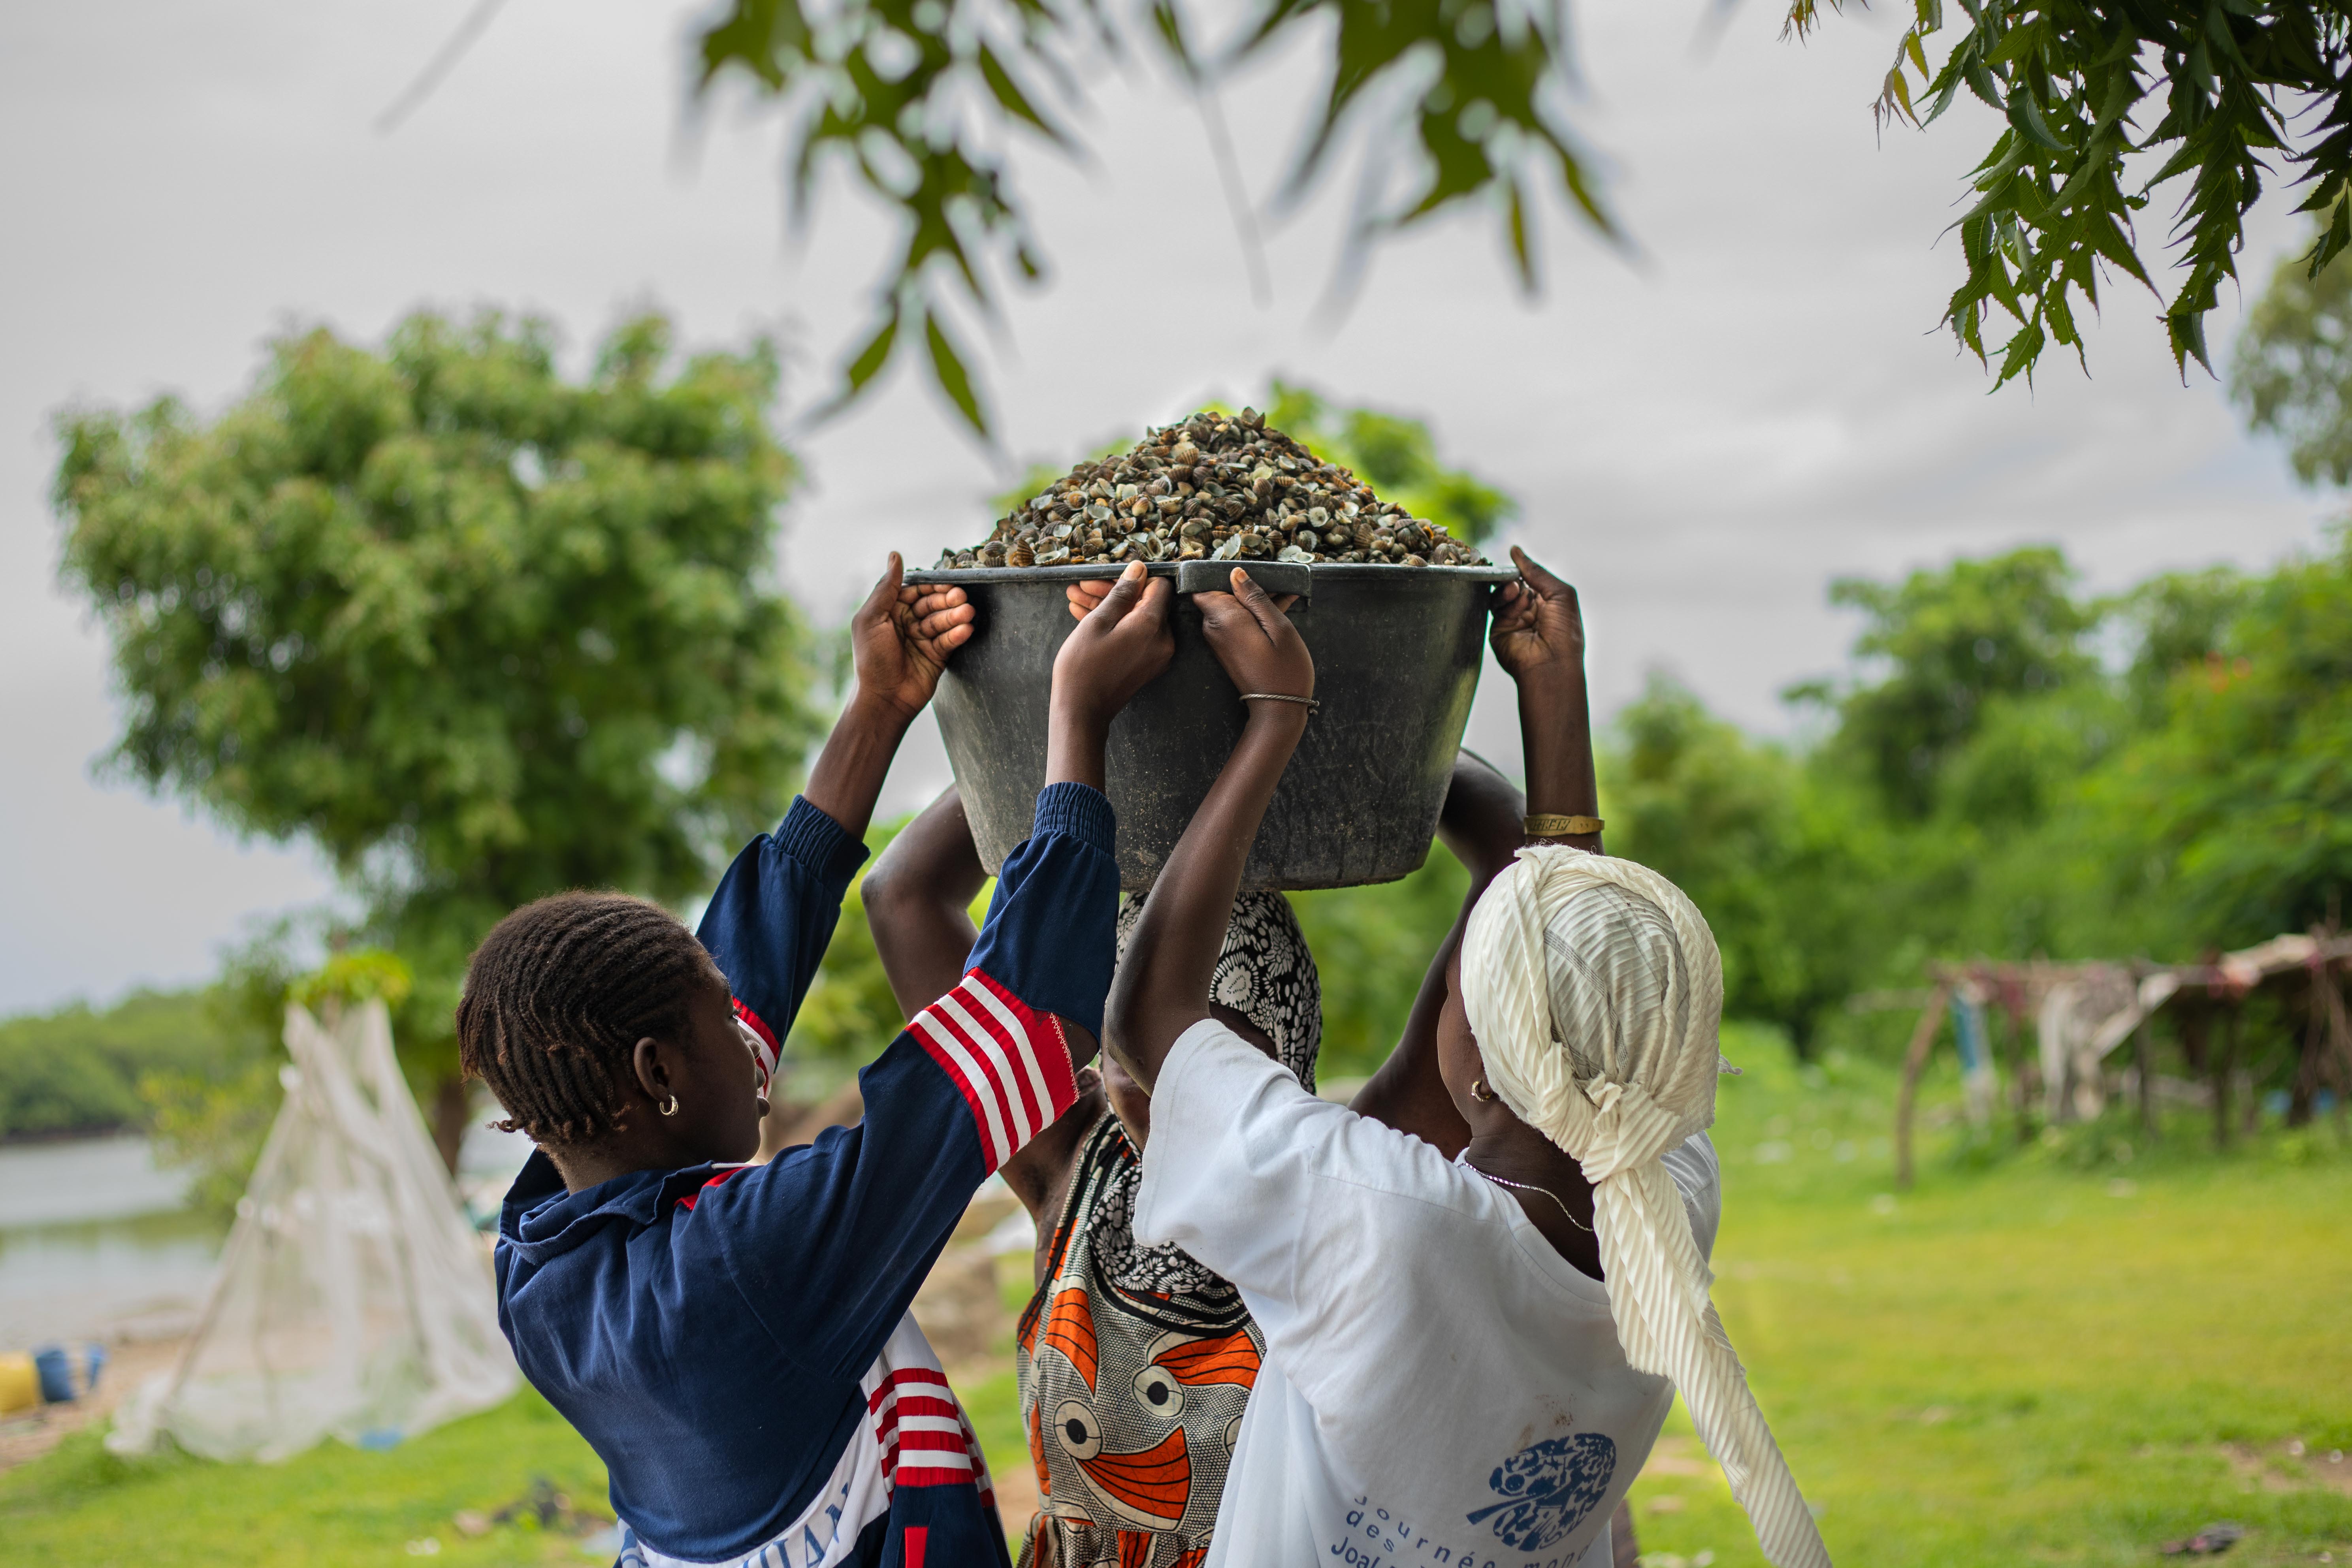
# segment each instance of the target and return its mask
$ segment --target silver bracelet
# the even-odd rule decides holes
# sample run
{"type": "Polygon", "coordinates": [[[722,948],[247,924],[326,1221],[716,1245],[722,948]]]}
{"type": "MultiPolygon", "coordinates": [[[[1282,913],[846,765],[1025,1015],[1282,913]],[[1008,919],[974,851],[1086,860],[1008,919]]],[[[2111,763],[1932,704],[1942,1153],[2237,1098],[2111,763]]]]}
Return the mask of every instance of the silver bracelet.
{"type": "Polygon", "coordinates": [[[1239,700],[1245,702],[1262,700],[1274,700],[1303,705],[1311,712],[1319,709],[1319,700],[1309,697],[1267,692],[1241,693],[1239,700]]]}

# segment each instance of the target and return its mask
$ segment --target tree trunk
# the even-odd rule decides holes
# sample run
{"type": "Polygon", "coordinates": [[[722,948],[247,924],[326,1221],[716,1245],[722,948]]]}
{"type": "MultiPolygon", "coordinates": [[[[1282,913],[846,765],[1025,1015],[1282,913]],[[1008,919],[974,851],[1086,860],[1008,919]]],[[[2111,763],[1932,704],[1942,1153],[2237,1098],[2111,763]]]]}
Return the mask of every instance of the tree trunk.
{"type": "Polygon", "coordinates": [[[2133,1038],[2138,1116],[2144,1135],[2152,1144],[2160,1138],[2160,1123],[2156,1097],[2155,1069],[2151,1022],[2145,1016],[2134,1030],[2133,1038]]]}
{"type": "Polygon", "coordinates": [[[2023,1033],[2024,1011],[2021,991],[2013,998],[2007,993],[2015,988],[2005,988],[2002,1001],[2005,1026],[2006,1055],[2011,1074],[2017,1143],[2021,1147],[2032,1142],[2034,1132],[2031,1109],[2039,1090],[2039,1071],[2027,1048],[2023,1033]]]}
{"type": "Polygon", "coordinates": [[[2308,1015],[2304,1040],[2295,1064],[2285,1121],[2288,1128],[2302,1128],[2313,1120],[2315,1099],[2326,1071],[2330,1047],[2324,989],[2328,983],[2324,964],[2313,966],[2307,989],[2308,1015]]]}
{"type": "Polygon", "coordinates": [[[433,1094],[430,1119],[434,1140],[446,1167],[453,1178],[457,1175],[461,1146],[470,1121],[470,1096],[468,1084],[461,1074],[452,1073],[439,1078],[433,1094]]]}
{"type": "Polygon", "coordinates": [[[2184,1001],[2175,1008],[2179,1041],[2191,1079],[2209,1077],[2208,1048],[2208,1013],[2203,1005],[2184,1001]]]}
{"type": "Polygon", "coordinates": [[[2221,1040],[2211,1064],[2213,1088],[2214,1131],[2217,1150],[2228,1151],[2231,1142],[2231,1094],[2241,1037],[2242,1008],[2233,1003],[2227,1005],[2222,1016],[2221,1040]]]}

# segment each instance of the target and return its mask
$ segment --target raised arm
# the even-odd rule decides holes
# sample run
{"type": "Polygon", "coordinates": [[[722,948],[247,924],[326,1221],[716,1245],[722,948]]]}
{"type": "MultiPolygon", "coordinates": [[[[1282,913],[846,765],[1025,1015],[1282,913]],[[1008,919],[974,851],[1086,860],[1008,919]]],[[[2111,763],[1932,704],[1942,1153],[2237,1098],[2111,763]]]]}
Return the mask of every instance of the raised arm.
{"type": "Polygon", "coordinates": [[[761,834],[740,853],[714,892],[697,933],[729,981],[742,1026],[755,1040],[764,1072],[773,1072],[780,1041],[788,1033],[835,929],[847,884],[866,855],[861,840],[883,781],[908,724],[929,700],[948,657],[971,637],[974,611],[961,587],[915,589],[903,585],[901,558],[893,552],[883,576],[852,620],[855,685],[803,791],[772,834],[761,834]]]}
{"type": "Polygon", "coordinates": [[[973,841],[959,791],[952,784],[896,835],[866,874],[860,889],[877,950],[902,1016],[910,1018],[961,981],[979,934],[968,910],[987,878],[973,841]]]}
{"type": "MultiPolygon", "coordinates": [[[[867,873],[861,889],[877,949],[902,1014],[910,1019],[964,979],[978,936],[968,908],[987,878],[971,837],[959,792],[952,785],[898,834],[867,873]]],[[[997,1172],[1043,1229],[1048,1231],[1065,1196],[1071,1161],[1084,1134],[1102,1113],[1100,1089],[1089,1068],[1076,1076],[1077,1100],[1044,1132],[1005,1160],[997,1172]]]]}
{"type": "Polygon", "coordinates": [[[971,637],[975,612],[961,588],[904,586],[901,557],[891,552],[884,575],[851,621],[855,683],[850,698],[809,777],[803,797],[824,813],[853,838],[863,838],[887,773],[908,726],[930,700],[949,656],[971,637]]]}
{"type": "Polygon", "coordinates": [[[1197,595],[1207,641],[1240,693],[1275,694],[1266,700],[1250,701],[1243,736],[1181,837],[1145,903],[1107,1006],[1108,1048],[1128,1073],[1149,1092],[1176,1039],[1191,1026],[1210,1016],[1210,986],[1244,866],[1272,795],[1309,719],[1306,703],[1280,698],[1310,698],[1315,679],[1311,657],[1280,605],[1237,568],[1231,574],[1234,593],[1197,595]]]}
{"type": "Polygon", "coordinates": [[[1439,1077],[1436,1025],[1444,1003],[1446,969],[1462,939],[1472,907],[1524,842],[1525,801],[1517,787],[1490,764],[1465,750],[1458,757],[1439,824],[1439,838],[1470,872],[1470,884],[1456,919],[1433,959],[1395,1048],[1350,1103],[1356,1112],[1425,1140],[1449,1155],[1458,1152],[1471,1135],[1439,1077]]]}
{"type": "Polygon", "coordinates": [[[1450,1156],[1465,1145],[1471,1133],[1437,1072],[1436,1025],[1446,997],[1446,973],[1473,908],[1486,886],[1525,842],[1560,841],[1599,852],[1597,789],[1582,660],[1583,635],[1576,593],[1515,547],[1512,553],[1523,581],[1505,586],[1499,596],[1490,639],[1498,661],[1517,683],[1528,792],[1525,800],[1491,767],[1466,753],[1459,760],[1440,824],[1440,837],[1471,872],[1471,884],[1456,921],[1431,963],[1397,1047],[1352,1103],[1358,1112],[1422,1138],[1450,1156]],[[1559,818],[1585,818],[1595,829],[1588,834],[1528,833],[1526,827],[1565,827],[1559,818]]]}
{"type": "Polygon", "coordinates": [[[1110,805],[1102,792],[1108,728],[1135,692],[1164,670],[1174,651],[1169,612],[1174,591],[1167,580],[1147,580],[1141,563],[1132,563],[1098,608],[1072,630],[1056,657],[1051,690],[1045,785],[1039,794],[1034,835],[1004,859],[984,925],[968,958],[961,991],[1024,976],[1024,1002],[1058,1019],[1074,1067],[1093,1059],[1114,961],[1118,878],[1112,854],[1110,805]],[[1083,839],[1094,852],[1084,869],[1062,868],[1057,858],[1083,839]],[[1084,904],[1083,910],[1061,910],[1056,903],[1084,904]]]}
{"type": "Polygon", "coordinates": [[[1531,828],[1565,829],[1565,819],[1584,819],[1591,831],[1531,830],[1528,842],[1559,842],[1597,853],[1601,851],[1597,787],[1584,662],[1584,634],[1577,592],[1515,546],[1510,553],[1523,578],[1503,589],[1489,640],[1498,662],[1517,683],[1528,784],[1527,809],[1531,828]]]}

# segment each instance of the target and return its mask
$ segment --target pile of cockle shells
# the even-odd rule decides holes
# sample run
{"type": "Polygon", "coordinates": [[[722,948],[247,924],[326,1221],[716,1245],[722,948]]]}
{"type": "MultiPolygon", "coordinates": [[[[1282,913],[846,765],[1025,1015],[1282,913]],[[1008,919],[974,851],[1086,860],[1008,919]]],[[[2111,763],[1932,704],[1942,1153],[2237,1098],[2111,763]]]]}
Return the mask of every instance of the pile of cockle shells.
{"type": "Polygon", "coordinates": [[[943,551],[936,568],[1017,567],[1211,559],[1266,559],[1300,563],[1378,563],[1409,566],[1486,564],[1484,557],[1433,522],[1413,518],[1398,504],[1384,502],[1346,468],[1324,462],[1286,434],[1266,427],[1263,416],[1246,407],[1234,416],[1205,412],[1150,433],[1132,451],[1079,466],[997,523],[990,538],[975,548],[943,551]]]}

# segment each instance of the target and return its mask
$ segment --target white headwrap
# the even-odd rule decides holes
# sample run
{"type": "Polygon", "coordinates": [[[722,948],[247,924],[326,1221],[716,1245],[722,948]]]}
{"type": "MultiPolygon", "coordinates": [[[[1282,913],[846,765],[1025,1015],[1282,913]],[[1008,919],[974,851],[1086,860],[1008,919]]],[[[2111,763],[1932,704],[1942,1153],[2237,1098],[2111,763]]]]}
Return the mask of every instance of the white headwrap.
{"type": "Polygon", "coordinates": [[[1659,1157],[1713,1122],[1722,994],[1720,954],[1704,918],[1670,881],[1642,866],[1555,845],[1520,849],[1517,862],[1495,879],[1472,911],[1462,951],[1464,1001],[1491,1087],[1514,1112],[1577,1159],[1594,1189],[1594,1229],[1618,1334],[1631,1366],[1670,1378],[1752,1522],[1766,1557],[1780,1568],[1826,1568],[1830,1558],[1757,1404],[1708,1295],[1713,1275],[1698,1250],[1678,1191],[1659,1157]]]}

